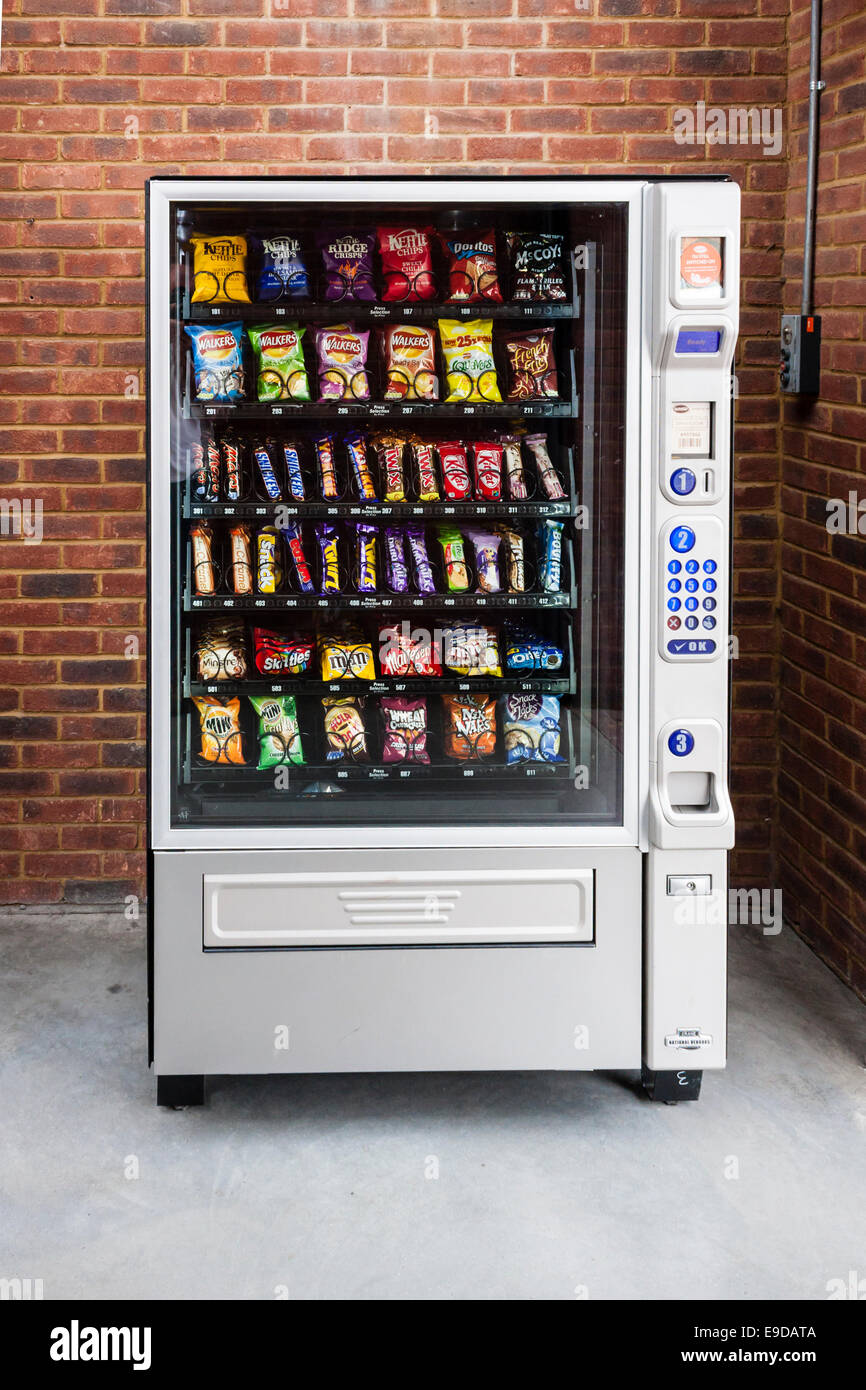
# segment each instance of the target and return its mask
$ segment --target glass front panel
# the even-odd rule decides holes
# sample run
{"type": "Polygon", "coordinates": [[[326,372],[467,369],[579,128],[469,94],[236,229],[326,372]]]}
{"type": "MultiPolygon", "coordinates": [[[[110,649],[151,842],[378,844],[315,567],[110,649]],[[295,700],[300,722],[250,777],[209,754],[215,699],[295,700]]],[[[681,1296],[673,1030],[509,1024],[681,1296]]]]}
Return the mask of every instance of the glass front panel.
{"type": "Polygon", "coordinates": [[[414,823],[622,823],[627,207],[623,204],[342,204],[327,216],[304,204],[248,203],[172,205],[170,339],[172,386],[172,825],[181,826],[414,823]]]}

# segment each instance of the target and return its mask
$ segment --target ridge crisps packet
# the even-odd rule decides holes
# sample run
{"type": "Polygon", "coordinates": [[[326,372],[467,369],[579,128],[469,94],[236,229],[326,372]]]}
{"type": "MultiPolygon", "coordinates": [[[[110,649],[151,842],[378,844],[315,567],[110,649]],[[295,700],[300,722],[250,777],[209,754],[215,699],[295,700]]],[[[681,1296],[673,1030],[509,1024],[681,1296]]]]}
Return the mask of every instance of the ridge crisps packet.
{"type": "Polygon", "coordinates": [[[250,303],[246,272],[247,242],[245,236],[195,234],[190,239],[193,255],[193,285],[192,303],[250,303]]]}
{"type": "Polygon", "coordinates": [[[448,392],[445,402],[470,401],[502,402],[492,351],[492,319],[477,318],[463,321],[443,319],[439,321],[439,330],[446,369],[448,392]]]}

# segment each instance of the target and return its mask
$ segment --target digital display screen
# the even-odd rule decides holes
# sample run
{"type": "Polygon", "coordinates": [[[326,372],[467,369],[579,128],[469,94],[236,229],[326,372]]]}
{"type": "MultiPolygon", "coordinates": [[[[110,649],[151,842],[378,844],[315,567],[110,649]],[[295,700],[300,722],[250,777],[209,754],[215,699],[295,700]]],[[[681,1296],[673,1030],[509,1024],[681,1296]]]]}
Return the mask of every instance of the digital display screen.
{"type": "Polygon", "coordinates": [[[678,331],[675,350],[677,354],[715,354],[720,350],[722,331],[717,329],[682,329],[678,331]]]}

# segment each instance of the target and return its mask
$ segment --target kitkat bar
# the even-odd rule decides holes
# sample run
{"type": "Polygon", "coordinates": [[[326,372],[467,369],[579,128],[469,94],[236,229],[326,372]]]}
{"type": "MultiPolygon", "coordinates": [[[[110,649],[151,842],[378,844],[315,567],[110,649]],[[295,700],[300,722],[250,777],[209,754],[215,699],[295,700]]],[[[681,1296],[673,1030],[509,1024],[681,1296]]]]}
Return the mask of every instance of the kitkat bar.
{"type": "Polygon", "coordinates": [[[496,442],[476,442],[473,446],[474,472],[476,496],[479,501],[496,501],[502,498],[502,474],[503,446],[496,442]]]}
{"type": "Polygon", "coordinates": [[[449,441],[436,444],[445,493],[447,500],[452,501],[470,499],[472,490],[467,458],[467,447],[460,441],[449,441]]]}

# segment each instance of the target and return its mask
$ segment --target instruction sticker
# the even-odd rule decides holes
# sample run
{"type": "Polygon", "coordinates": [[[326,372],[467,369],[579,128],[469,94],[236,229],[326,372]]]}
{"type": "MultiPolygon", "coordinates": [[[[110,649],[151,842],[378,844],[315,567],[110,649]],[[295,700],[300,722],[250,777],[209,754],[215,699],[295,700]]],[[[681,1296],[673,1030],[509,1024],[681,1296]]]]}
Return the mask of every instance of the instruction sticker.
{"type": "Polygon", "coordinates": [[[711,449],[711,402],[674,402],[671,408],[671,454],[675,456],[710,457],[711,449]]]}
{"type": "Polygon", "coordinates": [[[695,238],[683,237],[680,243],[680,280],[681,288],[705,290],[721,287],[722,271],[722,237],[695,238]]]}

